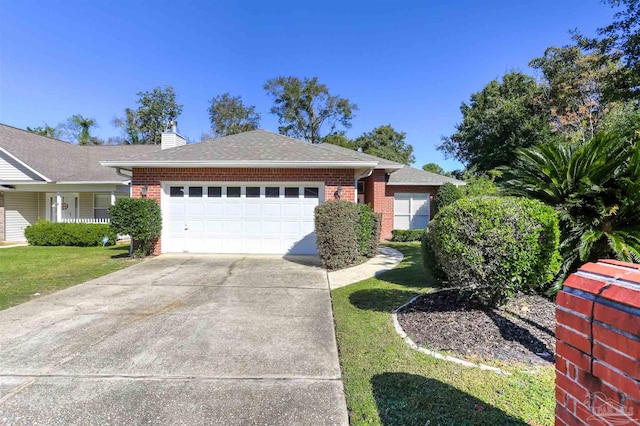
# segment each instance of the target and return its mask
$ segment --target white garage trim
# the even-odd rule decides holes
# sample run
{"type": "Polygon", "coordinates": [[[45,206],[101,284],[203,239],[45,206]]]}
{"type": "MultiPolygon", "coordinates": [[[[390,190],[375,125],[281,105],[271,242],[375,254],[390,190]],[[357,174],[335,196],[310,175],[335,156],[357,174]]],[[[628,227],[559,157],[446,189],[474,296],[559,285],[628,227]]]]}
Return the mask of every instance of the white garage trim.
{"type": "Polygon", "coordinates": [[[404,230],[415,229],[423,229],[427,227],[430,217],[430,207],[429,203],[430,197],[430,193],[394,193],[394,229],[400,229],[404,230]]]}
{"type": "Polygon", "coordinates": [[[324,201],[324,182],[162,182],[161,200],[163,219],[162,252],[223,253],[316,254],[314,225],[314,208],[324,201]]]}

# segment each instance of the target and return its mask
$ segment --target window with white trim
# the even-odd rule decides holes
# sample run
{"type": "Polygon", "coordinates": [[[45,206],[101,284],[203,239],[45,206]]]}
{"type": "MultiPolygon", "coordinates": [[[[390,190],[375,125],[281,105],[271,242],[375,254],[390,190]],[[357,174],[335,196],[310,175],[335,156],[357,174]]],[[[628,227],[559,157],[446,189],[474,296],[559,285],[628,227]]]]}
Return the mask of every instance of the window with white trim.
{"type": "Polygon", "coordinates": [[[109,218],[108,210],[111,205],[111,194],[94,194],[94,219],[105,219],[109,218]]]}

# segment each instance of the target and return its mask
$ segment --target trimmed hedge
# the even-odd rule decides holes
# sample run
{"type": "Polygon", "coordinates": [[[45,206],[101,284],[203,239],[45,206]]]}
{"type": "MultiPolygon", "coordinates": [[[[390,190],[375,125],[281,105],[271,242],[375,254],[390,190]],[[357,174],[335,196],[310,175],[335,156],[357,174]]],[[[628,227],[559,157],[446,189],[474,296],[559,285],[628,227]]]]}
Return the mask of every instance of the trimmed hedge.
{"type": "Polygon", "coordinates": [[[465,195],[464,191],[455,185],[447,182],[440,187],[436,193],[433,199],[432,204],[432,210],[434,216],[443,208],[451,204],[464,197],[465,195]]]}
{"type": "Polygon", "coordinates": [[[424,233],[424,229],[418,229],[416,230],[392,230],[392,236],[391,240],[395,242],[405,242],[420,241],[424,233]]]}
{"type": "Polygon", "coordinates": [[[442,209],[436,219],[428,227],[423,240],[423,262],[432,270],[434,263],[446,275],[449,285],[458,288],[469,297],[485,305],[500,305],[520,291],[541,290],[552,280],[560,268],[558,216],[554,209],[538,201],[523,198],[486,196],[462,199],[442,209]]]}
{"type": "Polygon", "coordinates": [[[139,255],[146,255],[150,253],[154,239],[160,236],[162,228],[161,211],[157,201],[153,199],[143,198],[119,198],[114,205],[109,208],[110,222],[111,227],[115,233],[123,235],[130,235],[136,248],[135,254],[139,255]]]}
{"type": "Polygon", "coordinates": [[[430,222],[427,228],[423,232],[421,240],[421,246],[424,268],[430,271],[432,276],[437,279],[441,283],[446,280],[447,276],[439,265],[436,256],[434,248],[433,229],[437,227],[437,218],[433,218],[430,222]]]}
{"type": "Polygon", "coordinates": [[[103,245],[103,238],[108,237],[107,245],[114,245],[117,237],[108,224],[67,223],[61,222],[54,223],[44,220],[36,223],[25,228],[24,234],[30,245],[37,246],[72,246],[87,247],[103,245]]]}
{"type": "Polygon", "coordinates": [[[357,263],[359,251],[359,237],[360,229],[359,222],[360,216],[357,204],[344,200],[337,200],[324,203],[315,208],[315,228],[318,252],[324,266],[329,270],[341,269],[357,263]]]}
{"type": "Polygon", "coordinates": [[[315,208],[315,225],[318,253],[325,267],[330,270],[340,269],[351,266],[360,262],[362,258],[372,257],[377,254],[381,224],[381,215],[374,213],[368,205],[353,203],[345,200],[329,201],[315,208]]]}

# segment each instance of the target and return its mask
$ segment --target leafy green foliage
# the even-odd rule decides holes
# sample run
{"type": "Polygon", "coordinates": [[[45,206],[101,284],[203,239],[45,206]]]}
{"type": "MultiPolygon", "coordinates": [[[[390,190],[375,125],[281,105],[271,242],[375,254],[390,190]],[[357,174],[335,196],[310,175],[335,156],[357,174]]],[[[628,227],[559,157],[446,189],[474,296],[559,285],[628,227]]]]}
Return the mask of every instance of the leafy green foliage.
{"type": "MultiPolygon", "coordinates": [[[[486,305],[500,305],[520,291],[541,290],[551,281],[560,268],[558,215],[552,208],[538,201],[522,198],[485,196],[464,198],[442,209],[429,228],[429,237],[438,267],[444,272],[450,286],[458,288],[471,299],[486,305]]],[[[430,265],[433,261],[428,253],[423,253],[424,263],[430,265]]]]}
{"type": "Polygon", "coordinates": [[[128,108],[125,111],[125,117],[114,119],[113,124],[122,129],[126,137],[125,142],[129,144],[161,144],[161,133],[166,130],[171,121],[175,121],[182,111],[183,105],[176,102],[176,94],[172,86],[167,85],[163,88],[159,87],[154,88],[151,92],[138,92],[137,109],[135,110],[128,108]]]}
{"type": "Polygon", "coordinates": [[[548,139],[551,135],[550,116],[536,100],[542,95],[542,87],[531,77],[519,72],[512,72],[505,75],[501,81],[493,80],[481,91],[471,95],[470,103],[463,103],[460,109],[464,120],[456,126],[456,131],[453,135],[444,137],[438,149],[444,152],[446,156],[455,158],[470,168],[476,166],[478,173],[486,172],[500,166],[509,165],[513,163],[515,148],[529,147],[548,139]]]}
{"type": "MultiPolygon", "coordinates": [[[[437,217],[432,219],[427,227],[424,231],[421,240],[421,250],[423,263],[423,267],[430,272],[432,277],[439,283],[443,283],[447,277],[444,271],[439,265],[436,255],[435,249],[434,230],[437,226],[437,217]]],[[[434,282],[433,286],[437,286],[434,282]]]]}
{"type": "Polygon", "coordinates": [[[448,182],[442,185],[434,197],[432,204],[432,210],[434,216],[444,207],[455,202],[459,199],[466,197],[473,197],[489,195],[497,195],[500,189],[495,183],[495,177],[490,174],[478,174],[472,169],[464,172],[460,179],[464,181],[465,185],[457,186],[448,182]]]}
{"type": "Polygon", "coordinates": [[[334,133],[338,130],[338,126],[345,128],[350,128],[353,114],[358,108],[356,104],[352,103],[346,98],[335,95],[331,95],[326,85],[319,83],[317,77],[300,79],[292,76],[286,77],[281,76],[267,81],[264,86],[265,92],[274,99],[274,106],[270,109],[271,113],[277,116],[280,124],[279,132],[284,135],[305,140],[315,144],[321,143],[324,137],[334,133]]]}
{"type": "Polygon", "coordinates": [[[392,236],[391,241],[398,242],[404,242],[421,241],[424,231],[425,230],[419,229],[413,230],[392,230],[392,236]]]}
{"type": "Polygon", "coordinates": [[[408,165],[416,161],[413,153],[413,147],[405,142],[406,137],[406,133],[402,132],[398,132],[390,125],[384,125],[376,128],[369,132],[364,133],[354,141],[355,146],[362,149],[365,153],[389,160],[408,165]]]}
{"type": "Polygon", "coordinates": [[[113,245],[116,241],[116,233],[113,232],[109,225],[105,224],[65,223],[62,222],[52,223],[48,221],[39,221],[32,225],[26,227],[24,233],[26,238],[30,245],[35,246],[71,246],[84,247],[99,246],[103,245],[103,238],[108,237],[107,245],[113,245]]]}
{"type": "Polygon", "coordinates": [[[359,235],[360,231],[359,221],[360,215],[357,204],[344,200],[337,200],[324,203],[315,208],[315,225],[318,253],[323,264],[329,270],[341,269],[352,265],[358,262],[358,256],[360,245],[359,235]]]}
{"type": "Polygon", "coordinates": [[[422,166],[422,170],[433,173],[441,175],[448,176],[449,174],[439,165],[435,163],[428,163],[422,166]]]}
{"type": "Polygon", "coordinates": [[[221,137],[240,133],[257,129],[260,121],[260,114],[255,112],[255,106],[245,106],[240,96],[232,97],[229,93],[225,93],[215,97],[211,100],[211,104],[208,109],[211,126],[215,137],[221,137]]]}
{"type": "Polygon", "coordinates": [[[327,143],[331,144],[354,150],[357,150],[358,147],[355,145],[355,141],[346,137],[343,133],[333,133],[324,137],[322,143],[327,143]]]}
{"type": "Polygon", "coordinates": [[[455,202],[461,198],[465,195],[463,189],[451,183],[447,182],[440,187],[436,193],[433,199],[432,204],[432,211],[434,216],[444,207],[455,202]]]}
{"type": "Polygon", "coordinates": [[[58,127],[62,139],[70,142],[77,143],[80,145],[100,145],[104,142],[96,137],[90,135],[90,130],[97,126],[96,120],[92,118],[88,118],[78,114],[69,118],[66,123],[62,123],[58,127]]]}
{"type": "Polygon", "coordinates": [[[612,257],[625,261],[640,263],[640,155],[637,142],[628,140],[613,134],[598,134],[588,142],[557,144],[551,143],[518,151],[518,160],[514,167],[506,170],[505,179],[502,183],[508,193],[535,198],[553,207],[560,213],[562,236],[561,251],[564,258],[561,279],[582,263],[604,257],[612,257]]]}
{"type": "MultiPolygon", "coordinates": [[[[372,219],[373,212],[371,208],[368,204],[357,204],[359,215],[359,225],[358,242],[358,252],[364,255],[369,253],[371,236],[373,229],[373,217],[372,219]]],[[[370,255],[365,257],[371,257],[370,255]]]]}
{"type": "Polygon", "coordinates": [[[60,137],[60,132],[58,128],[52,127],[45,123],[44,127],[40,126],[32,128],[28,126],[26,127],[26,131],[37,134],[39,135],[57,139],[60,137]]]}
{"type": "Polygon", "coordinates": [[[603,99],[607,85],[617,68],[615,61],[606,60],[604,56],[594,53],[585,54],[579,46],[566,46],[564,47],[550,47],[546,49],[543,57],[533,59],[530,64],[533,68],[538,69],[542,72],[544,83],[544,95],[538,98],[542,106],[550,112],[551,120],[554,130],[569,140],[586,140],[592,138],[599,128],[601,123],[613,105],[603,99]]]}
{"type": "Polygon", "coordinates": [[[640,99],[640,4],[635,0],[605,0],[614,8],[623,8],[617,10],[614,16],[614,21],[609,25],[598,29],[599,38],[589,38],[576,34],[576,38],[581,47],[593,50],[606,57],[608,61],[620,62],[622,66],[617,68],[610,79],[605,97],[612,100],[635,100],[640,99]]]}
{"type": "Polygon", "coordinates": [[[144,198],[118,198],[115,204],[109,208],[110,224],[114,232],[123,235],[129,235],[137,245],[136,253],[142,255],[147,255],[151,251],[153,240],[160,236],[162,227],[161,214],[160,207],[156,200],[144,198]]]}

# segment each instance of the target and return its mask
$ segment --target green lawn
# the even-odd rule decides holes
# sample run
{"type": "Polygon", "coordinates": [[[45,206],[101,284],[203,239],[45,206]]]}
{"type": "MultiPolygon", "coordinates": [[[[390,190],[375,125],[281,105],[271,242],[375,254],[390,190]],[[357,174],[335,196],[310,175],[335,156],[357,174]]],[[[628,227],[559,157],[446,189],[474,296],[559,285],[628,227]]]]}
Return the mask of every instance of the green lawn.
{"type": "Polygon", "coordinates": [[[390,314],[393,309],[405,303],[415,295],[429,290],[429,281],[421,264],[419,243],[388,243],[405,254],[404,261],[395,269],[383,275],[332,291],[333,304],[340,358],[351,424],[416,425],[498,425],[515,424],[552,425],[554,416],[554,367],[544,367],[538,374],[524,373],[517,368],[511,368],[513,374],[508,376],[442,361],[410,349],[394,331],[390,314]]]}
{"type": "Polygon", "coordinates": [[[109,247],[36,247],[28,246],[0,249],[0,310],[31,300],[37,292],[43,295],[51,293],[115,271],[131,265],[138,261],[125,257],[128,253],[128,244],[109,247]]]}

